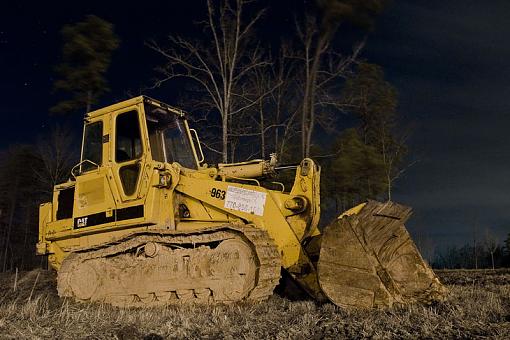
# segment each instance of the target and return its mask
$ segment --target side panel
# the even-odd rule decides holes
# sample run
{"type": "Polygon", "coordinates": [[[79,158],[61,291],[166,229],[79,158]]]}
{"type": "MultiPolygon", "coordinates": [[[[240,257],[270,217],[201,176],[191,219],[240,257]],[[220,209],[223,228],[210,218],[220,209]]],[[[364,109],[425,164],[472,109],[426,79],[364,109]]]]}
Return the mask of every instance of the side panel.
{"type": "Polygon", "coordinates": [[[115,201],[106,176],[107,170],[103,168],[97,171],[93,171],[77,177],[76,186],[76,198],[74,204],[73,229],[77,229],[101,225],[108,225],[115,222],[115,217],[114,213],[116,209],[115,201]]]}

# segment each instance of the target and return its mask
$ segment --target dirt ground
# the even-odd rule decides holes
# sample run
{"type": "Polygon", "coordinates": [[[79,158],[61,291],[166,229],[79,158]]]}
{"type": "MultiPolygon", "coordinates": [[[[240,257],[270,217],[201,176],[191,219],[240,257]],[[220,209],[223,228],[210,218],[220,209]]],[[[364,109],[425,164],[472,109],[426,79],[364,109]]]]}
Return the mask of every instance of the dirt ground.
{"type": "Polygon", "coordinates": [[[437,271],[443,282],[447,284],[450,291],[447,301],[428,307],[414,305],[386,310],[346,310],[328,303],[321,305],[309,300],[294,301],[275,295],[265,302],[253,305],[242,303],[230,305],[206,306],[173,306],[145,309],[124,309],[98,304],[81,304],[58,298],[54,285],[55,279],[53,272],[43,271],[24,272],[17,274],[4,274],[0,276],[0,339],[183,339],[215,338],[238,339],[278,339],[405,338],[473,338],[480,337],[510,339],[510,269],[493,271],[451,270],[437,271]]]}

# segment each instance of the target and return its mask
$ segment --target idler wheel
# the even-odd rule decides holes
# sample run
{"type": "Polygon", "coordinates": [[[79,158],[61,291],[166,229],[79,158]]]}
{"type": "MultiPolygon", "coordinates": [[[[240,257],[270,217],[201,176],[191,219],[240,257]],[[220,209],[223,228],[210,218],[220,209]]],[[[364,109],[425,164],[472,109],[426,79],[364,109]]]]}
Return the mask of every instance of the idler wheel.
{"type": "Polygon", "coordinates": [[[100,284],[98,275],[95,269],[90,265],[86,263],[83,263],[74,270],[71,275],[69,282],[72,290],[76,298],[83,300],[87,300],[91,298],[97,290],[100,284]]]}
{"type": "Polygon", "coordinates": [[[148,242],[144,247],[144,251],[146,256],[153,258],[154,257],[158,254],[160,249],[160,245],[154,242],[148,242]]]}
{"type": "Polygon", "coordinates": [[[221,242],[215,250],[214,273],[223,276],[224,282],[221,288],[214,291],[213,294],[217,299],[223,300],[238,301],[247,297],[255,285],[257,264],[255,255],[251,248],[244,241],[237,239],[231,239],[221,242]]]}

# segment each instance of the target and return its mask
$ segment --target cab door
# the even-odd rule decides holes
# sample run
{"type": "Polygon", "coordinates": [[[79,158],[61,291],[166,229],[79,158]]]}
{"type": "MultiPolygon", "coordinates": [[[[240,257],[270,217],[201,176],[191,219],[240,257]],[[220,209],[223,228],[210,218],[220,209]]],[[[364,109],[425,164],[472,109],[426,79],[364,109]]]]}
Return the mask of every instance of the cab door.
{"type": "Polygon", "coordinates": [[[111,159],[111,173],[109,177],[117,189],[117,206],[116,219],[118,224],[122,224],[129,219],[129,224],[134,223],[143,222],[144,218],[144,203],[148,190],[149,172],[146,168],[147,162],[147,150],[148,146],[144,136],[142,122],[142,111],[140,106],[137,105],[117,111],[112,114],[112,150],[110,155],[111,159]]]}
{"type": "Polygon", "coordinates": [[[116,206],[112,191],[108,179],[108,139],[109,121],[99,117],[91,120],[87,122],[84,128],[81,162],[73,169],[73,173],[76,177],[75,197],[73,205],[73,230],[97,226],[106,226],[115,224],[115,213],[116,206]]]}

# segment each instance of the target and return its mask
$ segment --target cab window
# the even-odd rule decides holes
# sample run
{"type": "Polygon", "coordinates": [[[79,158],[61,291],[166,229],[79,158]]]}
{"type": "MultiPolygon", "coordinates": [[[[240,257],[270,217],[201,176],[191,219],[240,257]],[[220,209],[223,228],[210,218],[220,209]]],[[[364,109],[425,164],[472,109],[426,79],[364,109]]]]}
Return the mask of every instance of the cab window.
{"type": "Polygon", "coordinates": [[[178,116],[174,113],[151,105],[146,105],[145,109],[149,139],[153,159],[158,161],[171,163],[176,162],[185,167],[191,169],[196,169],[197,165],[193,151],[191,146],[191,142],[188,136],[183,118],[178,116]]]}
{"type": "Polygon", "coordinates": [[[141,135],[138,114],[139,113],[135,110],[119,114],[116,120],[115,155],[115,159],[117,163],[121,163],[130,162],[119,167],[119,177],[125,194],[128,196],[135,194],[140,173],[140,165],[138,162],[134,163],[128,161],[133,161],[139,159],[142,155],[142,148],[141,135]]]}
{"type": "Polygon", "coordinates": [[[92,123],[88,124],[85,127],[83,147],[82,154],[82,161],[87,160],[91,162],[83,162],[81,167],[81,171],[84,172],[96,169],[96,165],[101,167],[102,161],[102,137],[103,125],[102,121],[92,123]]]}
{"type": "Polygon", "coordinates": [[[142,154],[142,150],[141,137],[137,111],[133,110],[121,114],[117,117],[116,124],[116,141],[115,158],[117,163],[120,163],[140,158],[142,154]]]}

